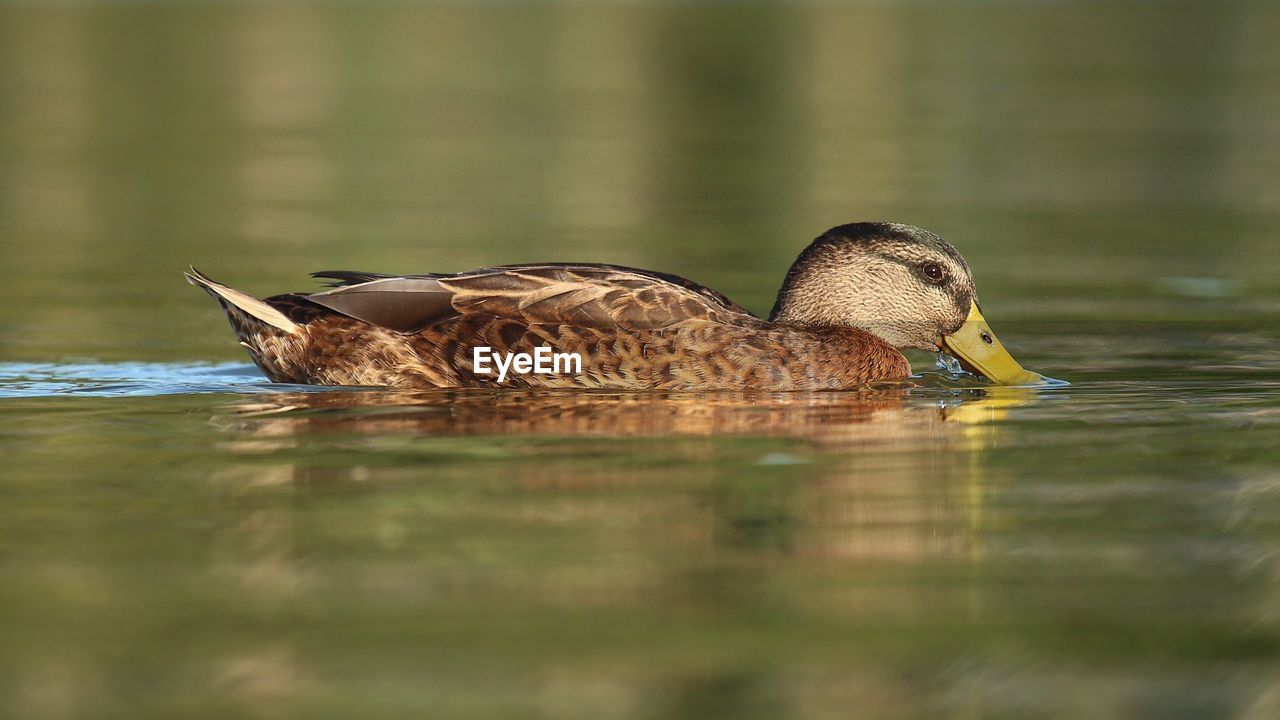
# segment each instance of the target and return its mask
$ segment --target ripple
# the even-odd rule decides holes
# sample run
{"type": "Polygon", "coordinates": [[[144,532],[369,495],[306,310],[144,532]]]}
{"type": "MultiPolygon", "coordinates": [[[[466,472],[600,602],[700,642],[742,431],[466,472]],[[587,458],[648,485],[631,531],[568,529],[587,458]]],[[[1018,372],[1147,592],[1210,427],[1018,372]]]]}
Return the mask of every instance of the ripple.
{"type": "Polygon", "coordinates": [[[0,363],[0,397],[33,397],[69,395],[97,397],[148,396],[183,394],[234,393],[268,391],[285,387],[296,390],[295,386],[283,386],[269,382],[251,363],[176,363],[130,362],[104,363],[86,362],[82,363],[0,363]]]}

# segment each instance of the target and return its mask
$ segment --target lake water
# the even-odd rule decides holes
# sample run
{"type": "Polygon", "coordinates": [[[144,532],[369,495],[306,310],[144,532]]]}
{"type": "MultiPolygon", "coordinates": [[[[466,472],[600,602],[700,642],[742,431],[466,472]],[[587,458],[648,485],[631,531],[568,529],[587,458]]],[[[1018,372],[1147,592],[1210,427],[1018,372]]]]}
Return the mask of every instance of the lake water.
{"type": "Polygon", "coordinates": [[[880,3],[860,4],[65,4],[0,5],[0,488],[0,717],[861,718],[1272,718],[1280,716],[1280,56],[1274,3],[880,3]],[[309,270],[448,271],[507,262],[574,260],[636,265],[687,275],[766,313],[786,267],[808,240],[835,223],[895,219],[934,229],[959,247],[975,270],[986,316],[1020,361],[1070,387],[1011,390],[945,374],[919,353],[912,383],[819,394],[398,393],[272,386],[247,362],[215,305],[181,279],[187,263],[259,295],[309,288],[309,270]]]}

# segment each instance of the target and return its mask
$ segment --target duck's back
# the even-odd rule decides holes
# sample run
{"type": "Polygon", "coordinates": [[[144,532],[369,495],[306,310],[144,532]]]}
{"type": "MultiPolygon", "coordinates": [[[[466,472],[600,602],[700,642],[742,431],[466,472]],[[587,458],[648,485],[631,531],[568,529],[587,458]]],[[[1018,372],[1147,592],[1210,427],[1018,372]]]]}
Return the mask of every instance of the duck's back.
{"type": "Polygon", "coordinates": [[[338,282],[338,286],[322,293],[280,295],[262,301],[292,324],[265,319],[218,290],[226,288],[197,273],[189,277],[221,301],[243,343],[268,377],[281,382],[426,388],[457,387],[603,388],[629,390],[702,390],[754,388],[772,390],[835,389],[906,377],[911,370],[901,354],[868,332],[845,328],[805,328],[774,325],[754,316],[718,292],[677,276],[609,265],[542,264],[497,267],[450,275],[389,276],[340,270],[315,274],[338,282]]]}

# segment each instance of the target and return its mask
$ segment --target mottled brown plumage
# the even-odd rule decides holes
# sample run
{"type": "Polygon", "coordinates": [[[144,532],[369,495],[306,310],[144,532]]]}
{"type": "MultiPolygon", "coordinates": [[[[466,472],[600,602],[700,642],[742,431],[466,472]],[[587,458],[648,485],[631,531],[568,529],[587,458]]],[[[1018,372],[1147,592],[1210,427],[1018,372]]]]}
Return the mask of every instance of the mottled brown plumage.
{"type": "Polygon", "coordinates": [[[338,271],[314,274],[335,281],[335,288],[317,294],[289,294],[258,300],[213,281],[193,269],[187,278],[213,295],[224,307],[238,336],[258,366],[275,382],[430,389],[498,386],[497,374],[478,374],[473,366],[473,348],[486,345],[496,353],[532,353],[540,346],[581,356],[581,372],[508,374],[501,386],[676,391],[730,389],[805,390],[850,388],[876,381],[902,380],[910,374],[910,365],[896,347],[921,347],[959,326],[973,301],[972,280],[958,252],[930,233],[904,225],[864,223],[837,227],[815,240],[789,272],[770,320],[758,318],[715,291],[676,276],[618,266],[554,264],[503,266],[453,274],[394,276],[338,271]],[[918,281],[920,263],[944,266],[949,282],[918,281]],[[870,316],[858,317],[859,308],[872,308],[870,316]],[[886,304],[875,296],[893,294],[886,304]]]}

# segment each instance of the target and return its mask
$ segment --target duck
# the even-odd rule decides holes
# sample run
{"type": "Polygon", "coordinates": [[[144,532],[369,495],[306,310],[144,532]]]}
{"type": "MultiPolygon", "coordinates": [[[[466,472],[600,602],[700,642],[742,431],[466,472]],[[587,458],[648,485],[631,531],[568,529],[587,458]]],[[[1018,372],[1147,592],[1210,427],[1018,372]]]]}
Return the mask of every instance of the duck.
{"type": "Polygon", "coordinates": [[[915,349],[950,354],[967,370],[1000,385],[1035,385],[1044,378],[1023,368],[1002,345],[981,313],[972,272],[962,255],[940,236],[915,226],[888,222],[857,222],[830,228],[805,247],[787,272],[769,316],[760,318],[716,290],[673,274],[616,265],[581,263],[538,263],[487,267],[463,272],[398,275],[349,271],[323,271],[310,274],[330,285],[317,293],[293,292],[260,299],[213,280],[192,266],[184,276],[219,302],[241,344],[268,379],[278,383],[406,389],[527,388],[675,391],[742,390],[789,391],[845,390],[908,380],[913,370],[902,350],[915,349]]]}

